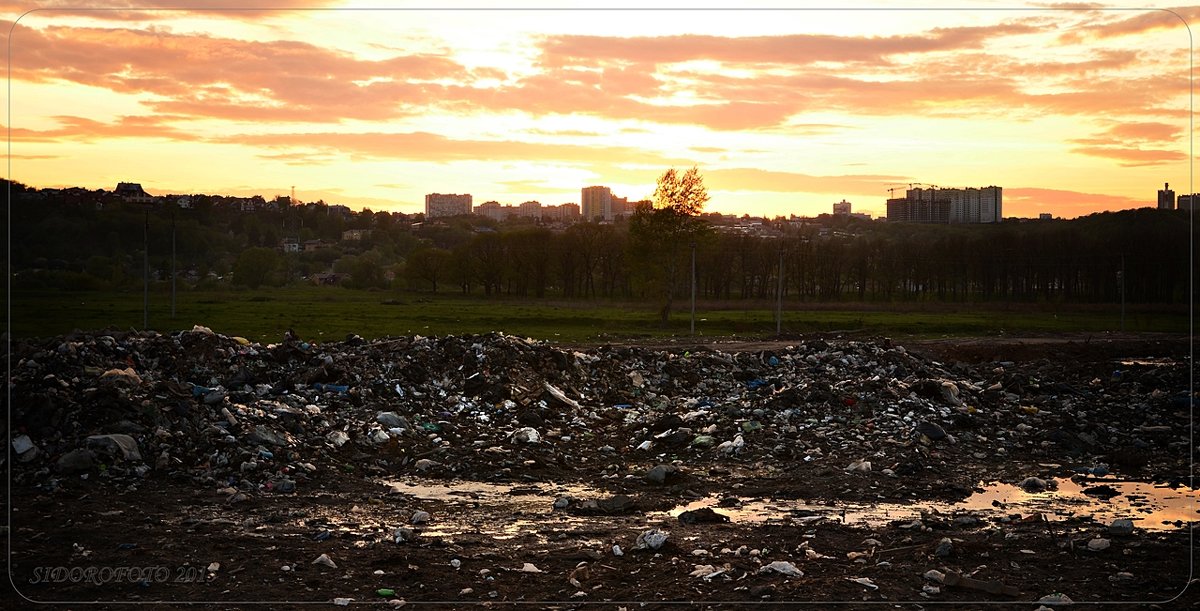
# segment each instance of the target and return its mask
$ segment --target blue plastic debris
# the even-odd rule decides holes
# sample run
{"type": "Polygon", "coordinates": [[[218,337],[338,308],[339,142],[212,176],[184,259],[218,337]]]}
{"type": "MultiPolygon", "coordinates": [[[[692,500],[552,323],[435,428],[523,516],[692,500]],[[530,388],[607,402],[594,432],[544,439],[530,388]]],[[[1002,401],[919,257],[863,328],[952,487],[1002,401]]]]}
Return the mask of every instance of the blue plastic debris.
{"type": "Polygon", "coordinates": [[[344,394],[348,391],[349,387],[348,385],[339,385],[318,383],[314,383],[313,386],[316,390],[337,392],[340,394],[344,394]]]}

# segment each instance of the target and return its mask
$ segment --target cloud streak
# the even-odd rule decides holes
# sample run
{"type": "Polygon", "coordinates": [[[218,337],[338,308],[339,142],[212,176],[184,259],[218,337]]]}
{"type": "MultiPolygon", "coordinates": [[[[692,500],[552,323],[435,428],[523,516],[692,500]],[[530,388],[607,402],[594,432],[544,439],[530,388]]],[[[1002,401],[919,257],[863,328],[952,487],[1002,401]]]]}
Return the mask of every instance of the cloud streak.
{"type": "Polygon", "coordinates": [[[911,181],[910,177],[895,175],[848,175],[826,176],[787,172],[771,171],[752,168],[732,168],[728,169],[707,169],[704,173],[706,183],[714,190],[736,191],[791,192],[797,191],[804,192],[839,194],[847,193],[877,195],[881,197],[888,185],[911,181]]]}
{"type": "Polygon", "coordinates": [[[38,83],[67,81],[127,94],[152,94],[160,98],[146,103],[156,111],[187,113],[199,117],[245,120],[307,121],[339,121],[343,119],[389,119],[407,113],[405,109],[435,101],[440,88],[429,85],[430,81],[449,78],[468,82],[473,78],[466,68],[441,55],[423,54],[401,55],[382,60],[366,60],[338,51],[299,41],[259,42],[146,30],[53,27],[42,30],[18,27],[13,34],[13,79],[38,83]]]}
{"type": "Polygon", "coordinates": [[[156,0],[152,2],[142,2],[135,0],[108,0],[101,6],[88,0],[46,0],[33,6],[28,3],[6,1],[0,1],[0,11],[6,14],[21,15],[31,10],[25,18],[43,19],[49,21],[64,17],[86,17],[97,20],[120,21],[145,21],[177,18],[182,14],[190,14],[238,19],[258,19],[316,8],[326,8],[335,5],[337,0],[256,0],[250,8],[242,0],[206,0],[202,3],[191,0],[156,0]],[[157,10],[148,10],[146,5],[152,5],[157,10]]]}
{"type": "Polygon", "coordinates": [[[1139,12],[1123,11],[1104,11],[1103,15],[1116,17],[1101,23],[1085,25],[1067,33],[1065,40],[1075,42],[1089,38],[1103,39],[1124,36],[1140,35],[1159,30],[1173,30],[1181,35],[1187,35],[1188,24],[1200,21],[1200,6],[1185,6],[1171,8],[1146,8],[1139,12]]]}
{"type": "Polygon", "coordinates": [[[1098,49],[1094,60],[1025,63],[979,50],[986,41],[1033,32],[1033,25],[1010,23],[987,27],[932,29],[920,36],[862,37],[812,35],[732,37],[686,35],[658,37],[549,36],[539,41],[534,72],[510,78],[489,67],[469,69],[445,54],[416,53],[369,60],[335,49],[300,41],[252,41],[126,28],[18,27],[14,35],[13,76],[17,81],[41,83],[66,81],[148,98],[142,103],[155,112],[234,121],[336,123],[348,120],[376,121],[419,116],[432,110],[466,114],[517,111],[533,115],[587,115],[601,118],[704,126],[711,129],[807,131],[789,120],[794,116],[818,111],[884,116],[923,113],[939,116],[1055,112],[1062,114],[1176,112],[1168,103],[1188,90],[1185,72],[1131,79],[1120,72],[1140,64],[1141,56],[1134,51],[1098,49]],[[695,65],[696,60],[718,61],[718,70],[695,65]],[[1053,93],[1040,93],[1048,78],[1055,85],[1053,93]],[[898,56],[916,64],[895,66],[898,56]]]}
{"type": "Polygon", "coordinates": [[[10,133],[11,139],[16,142],[59,142],[65,140],[72,140],[86,142],[116,138],[165,138],[175,140],[197,140],[196,134],[170,126],[166,124],[182,117],[137,115],[120,117],[114,122],[103,122],[77,116],[61,115],[52,118],[60,124],[58,128],[46,130],[36,130],[27,128],[13,127],[10,133]]]}
{"type": "Polygon", "coordinates": [[[603,61],[638,65],[675,63],[698,60],[709,60],[740,64],[763,64],[800,65],[822,62],[855,62],[878,63],[897,55],[974,48],[995,37],[1036,32],[1032,26],[1017,24],[1005,24],[989,27],[936,28],[920,35],[876,37],[863,37],[808,34],[773,36],[727,37],[696,35],[627,38],[600,36],[548,36],[541,44],[548,66],[559,67],[585,62],[603,61]]]}
{"type": "Polygon", "coordinates": [[[1146,206],[1152,202],[1123,196],[1089,193],[1069,190],[1032,187],[1004,188],[1004,216],[1036,217],[1039,212],[1050,212],[1070,216],[1084,214],[1103,209],[1125,209],[1146,206]]]}
{"type": "Polygon", "coordinates": [[[1145,147],[1157,145],[1178,144],[1178,140],[1184,129],[1180,126],[1158,122],[1131,122],[1116,124],[1093,137],[1071,140],[1079,146],[1070,149],[1073,153],[1115,160],[1125,167],[1131,167],[1162,164],[1186,159],[1187,155],[1179,148],[1170,149],[1145,147]]]}
{"type": "Polygon", "coordinates": [[[558,144],[548,144],[503,140],[460,140],[426,132],[384,133],[378,132],[347,133],[343,132],[305,132],[274,134],[243,134],[218,138],[213,141],[289,150],[353,155],[370,158],[442,163],[457,161],[528,161],[574,163],[622,163],[664,165],[689,164],[690,160],[675,158],[632,147],[604,147],[558,144]]]}

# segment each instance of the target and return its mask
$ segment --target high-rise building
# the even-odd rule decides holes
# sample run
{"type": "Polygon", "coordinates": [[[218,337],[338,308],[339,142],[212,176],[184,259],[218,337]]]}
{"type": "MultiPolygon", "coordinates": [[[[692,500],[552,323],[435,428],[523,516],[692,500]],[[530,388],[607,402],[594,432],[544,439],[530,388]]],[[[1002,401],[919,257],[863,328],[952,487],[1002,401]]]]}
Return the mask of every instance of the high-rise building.
{"type": "Polygon", "coordinates": [[[1178,196],[1178,209],[1190,211],[1194,210],[1200,202],[1200,193],[1190,194],[1191,195],[1186,194],[1178,196]]]}
{"type": "Polygon", "coordinates": [[[631,216],[634,211],[634,207],[629,204],[627,197],[622,197],[612,196],[612,211],[613,217],[626,216],[631,216]]]}
{"type": "Polygon", "coordinates": [[[990,186],[985,188],[944,189],[935,187],[908,189],[904,198],[887,199],[887,220],[895,222],[939,223],[999,223],[1002,219],[1002,187],[990,186]]]}
{"type": "Polygon", "coordinates": [[[496,221],[500,221],[504,219],[504,212],[500,204],[495,201],[489,201],[475,207],[474,211],[476,215],[482,216],[496,221]]]}
{"type": "Polygon", "coordinates": [[[887,217],[889,221],[898,222],[929,223],[948,223],[950,218],[951,201],[949,190],[915,188],[907,190],[904,198],[887,199],[887,217]]]}
{"type": "Polygon", "coordinates": [[[526,201],[519,205],[517,212],[517,215],[521,217],[534,218],[540,218],[542,215],[542,207],[540,203],[536,201],[526,201]]]}
{"type": "Polygon", "coordinates": [[[1158,191],[1157,206],[1158,209],[1174,209],[1176,204],[1175,193],[1173,190],[1169,189],[1169,183],[1164,183],[1164,189],[1158,191]]]}
{"type": "Polygon", "coordinates": [[[997,186],[991,186],[982,188],[949,189],[951,204],[950,223],[999,223],[1002,219],[1002,188],[997,186]]]}
{"type": "Polygon", "coordinates": [[[851,214],[851,203],[844,199],[840,202],[833,203],[833,209],[832,211],[834,215],[842,215],[847,216],[851,214]]]}
{"type": "Polygon", "coordinates": [[[578,221],[580,216],[580,208],[579,204],[573,203],[566,203],[556,206],[546,206],[542,208],[541,212],[543,220],[551,222],[570,223],[578,221]]]}
{"type": "Polygon", "coordinates": [[[472,196],[468,194],[442,194],[435,193],[425,195],[425,215],[427,219],[433,218],[472,214],[472,196]]]}
{"type": "Polygon", "coordinates": [[[612,194],[610,188],[602,186],[590,186],[582,189],[581,200],[581,208],[583,221],[593,221],[597,220],[612,221],[614,217],[612,202],[612,194]]]}

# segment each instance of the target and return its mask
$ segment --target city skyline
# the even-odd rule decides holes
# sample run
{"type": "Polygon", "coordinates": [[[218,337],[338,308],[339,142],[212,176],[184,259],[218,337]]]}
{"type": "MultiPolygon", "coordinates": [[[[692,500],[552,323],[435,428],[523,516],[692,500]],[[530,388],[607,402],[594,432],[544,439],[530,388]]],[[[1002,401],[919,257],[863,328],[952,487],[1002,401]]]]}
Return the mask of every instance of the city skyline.
{"type": "MultiPolygon", "coordinates": [[[[488,193],[480,198],[508,202],[580,203],[580,188],[603,184],[632,202],[651,197],[655,180],[666,168],[699,166],[712,196],[707,211],[749,216],[816,215],[841,199],[874,216],[885,215],[888,189],[923,182],[953,187],[1004,184],[1004,216],[1071,218],[1097,211],[1155,206],[1155,190],[1166,182],[1190,192],[1188,38],[1183,22],[1200,16],[1200,8],[1104,10],[1096,6],[1018,10],[720,11],[94,11],[71,0],[52,10],[4,9],[12,30],[10,179],[34,186],[104,188],[131,179],[151,193],[287,194],[293,184],[299,199],[409,213],[421,212],[427,193],[488,193]]],[[[307,8],[339,8],[345,4],[316,0],[298,3],[307,8]]],[[[905,10],[903,2],[870,6],[905,10]]]]}

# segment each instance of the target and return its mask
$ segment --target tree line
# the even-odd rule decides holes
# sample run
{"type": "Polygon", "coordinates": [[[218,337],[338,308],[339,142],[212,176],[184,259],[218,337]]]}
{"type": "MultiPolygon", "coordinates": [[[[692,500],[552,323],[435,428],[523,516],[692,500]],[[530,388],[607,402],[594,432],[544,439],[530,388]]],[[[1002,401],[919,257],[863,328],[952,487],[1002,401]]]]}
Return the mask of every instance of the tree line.
{"type": "MultiPolygon", "coordinates": [[[[1096,214],[1075,220],[964,226],[906,225],[828,218],[796,227],[781,227],[778,238],[714,231],[695,241],[696,294],[701,300],[765,300],[777,298],[781,279],[784,300],[812,302],[853,301],[881,302],[904,301],[979,302],[993,301],[1095,303],[1125,300],[1131,303],[1188,303],[1189,221],[1183,212],[1144,209],[1096,214]]],[[[559,233],[533,228],[483,234],[450,249],[427,244],[416,249],[406,263],[407,287],[413,290],[524,297],[591,298],[652,301],[662,299],[663,278],[655,279],[642,242],[632,238],[629,224],[601,225],[586,222],[559,233]]],[[[671,299],[690,295],[692,242],[685,242],[668,255],[675,271],[665,282],[671,299]]]]}
{"type": "MultiPolygon", "coordinates": [[[[363,211],[346,216],[330,213],[324,205],[286,206],[277,211],[239,212],[198,197],[192,210],[160,205],[148,210],[116,204],[98,210],[91,200],[63,201],[37,196],[37,191],[13,182],[11,260],[15,287],[134,289],[141,286],[143,242],[147,235],[152,276],[162,282],[170,275],[171,229],[174,225],[176,265],[187,286],[232,285],[259,286],[309,282],[321,272],[340,272],[350,287],[502,297],[645,301],[669,307],[691,294],[693,252],[697,297],[702,300],[773,300],[782,286],[784,300],[807,302],[1003,301],[1088,303],[1126,301],[1130,303],[1189,303],[1190,219],[1186,212],[1147,208],[1094,214],[1076,219],[951,226],[886,223],[826,215],[804,221],[767,220],[756,235],[723,225],[701,212],[706,195],[687,206],[673,201],[671,193],[658,193],[631,218],[611,224],[583,223],[553,229],[528,220],[500,223],[472,215],[426,222],[422,216],[363,211]],[[278,247],[283,239],[321,240],[328,246],[312,252],[285,253],[278,247]],[[361,241],[341,240],[345,229],[370,229],[361,241]]],[[[688,172],[671,176],[681,185],[688,172]]],[[[697,174],[693,186],[704,190],[697,174]]]]}

